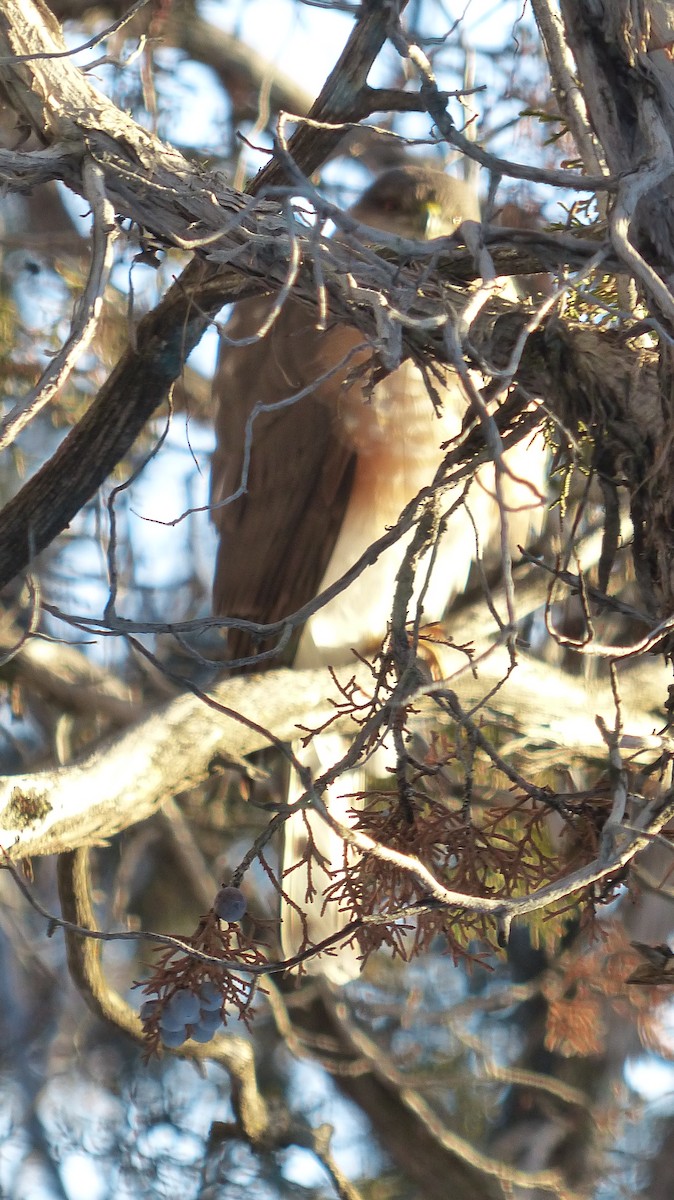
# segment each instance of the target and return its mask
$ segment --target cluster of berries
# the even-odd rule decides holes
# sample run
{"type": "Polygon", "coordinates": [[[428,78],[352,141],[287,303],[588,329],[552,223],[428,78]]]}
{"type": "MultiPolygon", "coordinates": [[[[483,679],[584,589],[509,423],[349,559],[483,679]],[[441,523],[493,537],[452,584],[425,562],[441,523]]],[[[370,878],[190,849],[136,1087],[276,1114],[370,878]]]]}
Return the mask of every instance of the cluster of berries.
{"type": "Polygon", "coordinates": [[[145,1023],[159,1011],[158,1024],[162,1043],[168,1048],[176,1049],[190,1038],[201,1043],[209,1042],[222,1024],[221,1012],[223,1000],[222,990],[212,981],[203,982],[197,994],[185,988],[176,991],[164,1005],[159,999],[148,1000],[140,1007],[140,1018],[145,1023]]]}

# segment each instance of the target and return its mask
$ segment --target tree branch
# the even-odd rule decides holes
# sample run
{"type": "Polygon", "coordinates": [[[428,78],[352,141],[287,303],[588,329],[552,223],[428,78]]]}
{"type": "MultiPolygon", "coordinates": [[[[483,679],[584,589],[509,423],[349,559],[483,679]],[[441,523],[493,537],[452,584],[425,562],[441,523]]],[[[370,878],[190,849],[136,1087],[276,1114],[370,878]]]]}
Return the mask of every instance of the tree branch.
{"type": "MultiPolygon", "coordinates": [[[[215,758],[236,763],[275,740],[292,740],[300,727],[317,727],[336,714],[338,696],[325,671],[295,672],[281,670],[227,680],[212,691],[213,709],[191,693],[170,702],[122,735],[108,741],[73,765],[43,771],[0,778],[0,844],[13,860],[93,844],[152,815],[165,799],[203,782],[215,758]]],[[[556,745],[568,761],[573,754],[605,760],[605,745],[594,721],[598,711],[610,722],[614,706],[610,688],[604,687],[588,702],[583,686],[554,671],[550,665],[520,656],[519,665],[493,700],[493,719],[503,722],[505,713],[525,733],[529,750],[539,741],[549,750],[556,745]],[[538,697],[553,688],[557,702],[553,713],[541,712],[538,697]]],[[[638,744],[657,753],[663,742],[652,734],[666,681],[646,670],[635,676],[627,675],[623,707],[624,735],[633,749],[638,744]]],[[[466,711],[482,705],[483,720],[491,709],[483,701],[508,673],[508,652],[503,646],[481,662],[479,679],[466,669],[450,682],[466,711]]],[[[365,693],[373,678],[368,668],[360,666],[341,673],[344,683],[354,677],[365,693]]]]}

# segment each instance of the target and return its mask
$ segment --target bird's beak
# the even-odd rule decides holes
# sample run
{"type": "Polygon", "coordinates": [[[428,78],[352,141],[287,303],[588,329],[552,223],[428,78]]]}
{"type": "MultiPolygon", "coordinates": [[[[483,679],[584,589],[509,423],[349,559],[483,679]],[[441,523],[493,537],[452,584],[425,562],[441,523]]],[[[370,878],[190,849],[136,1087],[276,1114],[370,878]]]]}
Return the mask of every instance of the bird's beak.
{"type": "Polygon", "coordinates": [[[423,205],[421,214],[423,235],[425,239],[431,239],[442,235],[446,230],[442,228],[443,224],[441,206],[436,202],[430,201],[423,205]]]}

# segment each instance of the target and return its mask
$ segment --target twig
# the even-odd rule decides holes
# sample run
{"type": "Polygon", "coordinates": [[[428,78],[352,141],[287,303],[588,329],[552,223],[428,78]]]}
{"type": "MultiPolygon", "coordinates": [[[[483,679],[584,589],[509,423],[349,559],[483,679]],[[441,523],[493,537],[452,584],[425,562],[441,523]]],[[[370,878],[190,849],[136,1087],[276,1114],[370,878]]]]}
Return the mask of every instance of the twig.
{"type": "Polygon", "coordinates": [[[88,278],[83,293],[76,303],[69,337],[26,399],[13,407],[0,425],[0,450],[5,449],[46,405],[64,385],[80,357],[93,338],[102,312],[103,296],[112,264],[112,251],[117,232],[114,220],[114,208],[106,196],[103,172],[90,158],[85,158],[82,169],[83,187],[84,193],[92,208],[93,222],[92,255],[88,278]]]}
{"type": "Polygon", "coordinates": [[[135,0],[134,4],[118,19],[105,27],[102,31],[77,46],[61,51],[44,51],[8,57],[0,57],[0,66],[12,65],[16,63],[29,63],[37,61],[46,61],[54,59],[69,58],[85,50],[94,48],[103,41],[129,23],[137,13],[152,0],[135,0]]]}
{"type": "Polygon", "coordinates": [[[555,1170],[535,1172],[522,1171],[503,1161],[484,1154],[464,1138],[450,1130],[421,1094],[410,1086],[404,1074],[391,1064],[380,1048],[352,1021],[347,1019],[347,1010],[343,1001],[328,998],[328,1002],[347,1042],[355,1052],[366,1059],[373,1074],[395,1088],[401,1102],[420,1119],[439,1144],[488,1177],[495,1178],[510,1189],[538,1189],[555,1193],[567,1200],[583,1200],[580,1196],[573,1193],[567,1188],[561,1175],[555,1170]]]}
{"type": "Polygon", "coordinates": [[[446,109],[446,103],[437,85],[430,63],[420,47],[408,40],[399,22],[391,21],[390,38],[399,54],[413,63],[422,80],[421,94],[426,100],[426,108],[444,138],[469,158],[476,161],[496,175],[516,178],[563,188],[574,188],[579,191],[616,191],[619,182],[618,178],[608,175],[584,176],[572,171],[539,168],[515,163],[500,158],[486,151],[457,130],[446,109]]]}

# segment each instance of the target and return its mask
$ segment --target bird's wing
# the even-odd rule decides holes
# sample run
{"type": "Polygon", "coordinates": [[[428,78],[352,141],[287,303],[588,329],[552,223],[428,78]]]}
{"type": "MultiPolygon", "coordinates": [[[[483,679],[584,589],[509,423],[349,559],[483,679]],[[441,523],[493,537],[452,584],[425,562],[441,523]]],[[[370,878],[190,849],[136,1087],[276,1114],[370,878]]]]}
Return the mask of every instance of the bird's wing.
{"type": "MultiPolygon", "coordinates": [[[[211,512],[220,536],[214,583],[214,612],[269,624],[288,616],[315,595],[332,553],[349,499],[355,463],[353,447],[335,431],[347,375],[365,371],[370,358],[357,331],[340,326],[318,331],[312,314],[295,301],[287,302],[267,336],[246,346],[223,345],[214,386],[218,408],[216,420],[217,445],[212,465],[211,512]],[[253,416],[256,405],[278,406],[306,388],[307,394],[293,402],[253,416]]],[[[239,302],[226,329],[229,340],[251,338],[261,327],[274,300],[267,299],[239,302]]],[[[255,651],[248,633],[233,631],[229,646],[235,658],[255,651]]]]}

